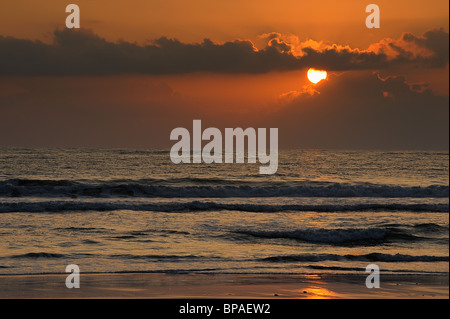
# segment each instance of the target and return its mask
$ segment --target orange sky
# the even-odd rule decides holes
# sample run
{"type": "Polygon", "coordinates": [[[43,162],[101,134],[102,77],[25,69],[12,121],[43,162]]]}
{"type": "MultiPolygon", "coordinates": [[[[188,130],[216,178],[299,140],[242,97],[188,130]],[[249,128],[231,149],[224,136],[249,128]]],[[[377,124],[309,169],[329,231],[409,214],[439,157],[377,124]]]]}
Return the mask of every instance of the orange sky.
{"type": "Polygon", "coordinates": [[[337,148],[387,148],[391,149],[448,148],[448,49],[443,47],[448,40],[449,6],[446,0],[377,0],[381,13],[381,29],[367,29],[365,25],[367,2],[356,0],[323,0],[309,1],[287,0],[233,0],[223,1],[201,0],[88,0],[68,1],[2,0],[0,6],[0,146],[75,146],[166,147],[170,142],[167,136],[174,127],[189,125],[194,118],[201,118],[207,126],[226,127],[251,126],[280,128],[280,147],[337,148]],[[304,41],[321,47],[319,51],[304,55],[318,56],[298,67],[292,67],[290,53],[270,50],[269,37],[263,35],[275,32],[280,44],[300,50],[304,41]],[[162,73],[155,72],[148,66],[155,58],[142,49],[143,45],[154,46],[151,41],[163,36],[176,39],[181,42],[163,44],[162,73]],[[65,6],[73,2],[81,8],[81,33],[64,32],[65,6]],[[330,65],[329,78],[312,88],[306,77],[306,69],[316,62],[330,65]],[[396,46],[395,55],[377,64],[374,48],[386,49],[396,46]],[[173,53],[195,65],[192,72],[182,64],[171,67],[180,58],[164,60],[173,53]],[[48,47],[31,41],[18,41],[7,37],[44,41],[48,47]],[[82,50],[69,46],[75,39],[84,45],[82,50]],[[248,50],[248,42],[238,40],[251,40],[259,51],[248,50]],[[325,53],[334,44],[339,46],[329,54],[325,53]],[[124,58],[117,60],[117,53],[127,53],[124,58]],[[226,55],[230,46],[235,56],[226,55]],[[434,52],[437,59],[425,59],[434,52]],[[93,55],[81,56],[92,49],[93,55]],[[202,42],[204,38],[212,39],[211,43],[202,42]]]}
{"type": "Polygon", "coordinates": [[[310,38],[342,42],[353,46],[365,48],[369,44],[384,37],[397,37],[405,30],[415,33],[422,33],[426,30],[439,26],[448,28],[448,1],[444,0],[425,1],[421,0],[378,0],[374,2],[380,6],[382,26],[379,30],[368,30],[365,26],[365,6],[371,2],[356,0],[317,0],[313,1],[281,0],[274,1],[260,0],[229,0],[225,1],[197,0],[190,1],[180,0],[87,0],[70,1],[50,0],[45,1],[25,0],[2,0],[0,14],[0,34],[18,37],[50,40],[50,32],[59,27],[63,28],[66,15],[65,6],[71,2],[80,5],[82,18],[82,27],[93,29],[98,34],[111,40],[123,39],[141,42],[162,36],[174,37],[187,42],[200,41],[206,37],[219,41],[241,38],[256,40],[258,35],[269,32],[292,33],[303,39],[310,38]]]}

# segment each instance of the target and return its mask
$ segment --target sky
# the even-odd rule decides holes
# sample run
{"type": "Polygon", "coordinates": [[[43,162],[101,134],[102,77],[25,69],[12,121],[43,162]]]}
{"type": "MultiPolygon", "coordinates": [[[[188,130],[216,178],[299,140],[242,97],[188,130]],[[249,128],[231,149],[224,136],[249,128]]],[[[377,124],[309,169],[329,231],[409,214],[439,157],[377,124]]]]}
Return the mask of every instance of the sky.
{"type": "Polygon", "coordinates": [[[66,3],[59,1],[3,0],[0,4],[0,146],[37,147],[91,147],[168,148],[174,143],[169,138],[171,130],[177,127],[192,129],[192,120],[201,118],[203,127],[278,127],[280,148],[380,149],[387,150],[448,150],[449,117],[449,2],[440,0],[374,1],[380,8],[380,29],[368,29],[365,24],[367,2],[357,0],[277,1],[230,0],[226,1],[196,0],[189,1],[177,0],[81,0],[72,2],[79,5],[81,13],[81,29],[66,29],[66,3]],[[327,70],[328,78],[316,84],[309,82],[306,75],[308,68],[327,70]]]}

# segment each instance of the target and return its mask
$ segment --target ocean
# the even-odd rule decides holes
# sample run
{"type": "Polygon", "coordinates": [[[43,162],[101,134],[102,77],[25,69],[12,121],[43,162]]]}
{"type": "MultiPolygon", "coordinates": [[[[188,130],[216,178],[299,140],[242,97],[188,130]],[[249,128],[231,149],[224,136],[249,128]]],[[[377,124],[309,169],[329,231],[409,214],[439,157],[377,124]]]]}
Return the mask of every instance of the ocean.
{"type": "Polygon", "coordinates": [[[82,273],[124,273],[128,272],[242,274],[364,274],[367,264],[378,264],[381,274],[449,275],[449,152],[292,150],[280,151],[278,172],[273,175],[259,175],[259,164],[172,164],[168,150],[1,148],[0,153],[0,274],[47,274],[64,273],[66,265],[77,264],[82,273]]]}

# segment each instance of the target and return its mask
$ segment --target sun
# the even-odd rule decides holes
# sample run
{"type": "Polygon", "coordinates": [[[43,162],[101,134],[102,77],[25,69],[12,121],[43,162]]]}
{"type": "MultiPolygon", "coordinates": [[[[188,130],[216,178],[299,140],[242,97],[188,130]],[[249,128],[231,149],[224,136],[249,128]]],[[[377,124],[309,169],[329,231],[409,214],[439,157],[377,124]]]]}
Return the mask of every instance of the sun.
{"type": "Polygon", "coordinates": [[[327,78],[327,72],[323,70],[318,70],[311,68],[310,68],[307,73],[307,78],[308,76],[309,81],[315,84],[321,81],[322,80],[327,78]]]}

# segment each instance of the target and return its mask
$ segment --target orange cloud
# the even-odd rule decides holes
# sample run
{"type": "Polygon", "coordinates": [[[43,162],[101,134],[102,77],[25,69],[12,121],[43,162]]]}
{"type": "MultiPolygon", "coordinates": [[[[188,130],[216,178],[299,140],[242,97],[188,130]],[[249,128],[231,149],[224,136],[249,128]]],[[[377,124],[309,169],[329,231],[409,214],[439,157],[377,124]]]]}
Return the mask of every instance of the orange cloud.
{"type": "Polygon", "coordinates": [[[344,45],[311,41],[301,42],[294,36],[285,37],[277,33],[266,34],[267,46],[258,50],[251,40],[237,40],[220,43],[205,38],[202,43],[184,43],[176,39],[161,37],[144,46],[123,41],[119,42],[110,42],[87,30],[64,30],[54,32],[54,43],[46,44],[41,42],[0,36],[0,75],[91,75],[136,74],[181,74],[199,72],[238,74],[254,74],[271,72],[300,70],[312,66],[330,71],[387,69],[397,65],[404,65],[428,67],[445,67],[448,62],[448,54],[449,34],[442,29],[429,31],[419,38],[407,32],[397,41],[385,39],[364,50],[344,45]]]}

